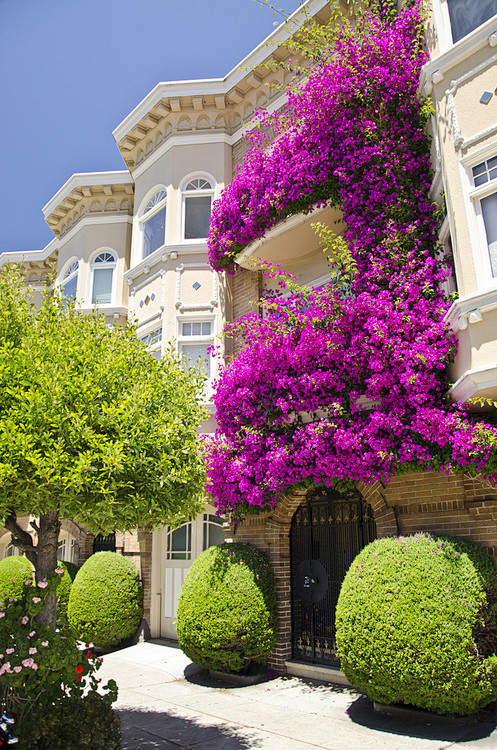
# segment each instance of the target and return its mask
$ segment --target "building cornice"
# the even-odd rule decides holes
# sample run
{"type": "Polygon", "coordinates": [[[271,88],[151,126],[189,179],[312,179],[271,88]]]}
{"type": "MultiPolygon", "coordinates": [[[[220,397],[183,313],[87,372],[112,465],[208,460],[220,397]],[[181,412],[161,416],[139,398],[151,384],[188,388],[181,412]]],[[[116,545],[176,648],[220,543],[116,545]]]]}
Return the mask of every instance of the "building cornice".
{"type": "Polygon", "coordinates": [[[467,371],[457,380],[449,390],[449,394],[454,402],[464,403],[474,396],[477,396],[488,389],[492,389],[497,388],[497,364],[482,367],[467,371]]]}
{"type": "Polygon", "coordinates": [[[271,60],[283,60],[292,55],[282,45],[307,18],[317,18],[320,23],[326,23],[330,18],[329,0],[307,0],[290,18],[286,23],[282,24],[250,53],[223,78],[164,82],[157,84],[154,88],[113,131],[113,135],[129,170],[134,170],[168,138],[184,131],[221,131],[231,135],[239,130],[251,120],[255,109],[270,104],[279,95],[277,90],[268,94],[264,84],[271,80],[283,83],[282,73],[269,70],[266,64],[271,60]]]}
{"type": "Polygon", "coordinates": [[[50,227],[60,239],[64,236],[85,216],[92,213],[98,214],[115,213],[131,215],[133,211],[134,184],[130,174],[126,169],[121,171],[84,173],[74,173],[46,205],[42,209],[45,219],[50,227]]]}
{"type": "Polygon", "coordinates": [[[425,95],[431,95],[434,86],[442,82],[447,74],[455,67],[486,46],[497,47],[497,20],[493,17],[445,51],[431,58],[422,69],[420,78],[419,91],[425,95]]]}
{"type": "Polygon", "coordinates": [[[497,308],[497,289],[486,290],[486,291],[464,297],[457,300],[452,304],[445,316],[445,322],[456,332],[467,329],[468,325],[480,322],[482,319],[482,314],[488,312],[497,308]]]}
{"type": "Polygon", "coordinates": [[[24,264],[45,262],[57,254],[59,243],[57,238],[53,238],[42,250],[36,250],[20,252],[4,252],[0,253],[0,267],[8,263],[17,263],[24,264]]]}

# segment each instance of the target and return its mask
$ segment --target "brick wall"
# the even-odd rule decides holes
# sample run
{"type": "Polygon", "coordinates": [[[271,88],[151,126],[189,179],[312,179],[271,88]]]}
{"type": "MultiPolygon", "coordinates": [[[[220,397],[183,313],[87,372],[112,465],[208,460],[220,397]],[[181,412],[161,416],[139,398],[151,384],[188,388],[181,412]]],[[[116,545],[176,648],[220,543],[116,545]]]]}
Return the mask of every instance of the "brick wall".
{"type": "MultiPolygon", "coordinates": [[[[492,487],[481,478],[464,476],[447,476],[437,473],[414,473],[396,477],[387,484],[377,482],[371,485],[358,484],[358,489],[374,511],[378,537],[427,531],[451,534],[471,539],[485,546],[497,557],[497,489],[492,487]]],[[[274,570],[278,616],[277,645],[268,660],[268,666],[281,673],[285,673],[285,662],[291,658],[290,552],[289,539],[291,520],[298,507],[305,499],[305,491],[299,491],[282,500],[273,512],[248,517],[236,527],[232,524],[226,527],[226,540],[251,543],[266,554],[274,570]]]]}

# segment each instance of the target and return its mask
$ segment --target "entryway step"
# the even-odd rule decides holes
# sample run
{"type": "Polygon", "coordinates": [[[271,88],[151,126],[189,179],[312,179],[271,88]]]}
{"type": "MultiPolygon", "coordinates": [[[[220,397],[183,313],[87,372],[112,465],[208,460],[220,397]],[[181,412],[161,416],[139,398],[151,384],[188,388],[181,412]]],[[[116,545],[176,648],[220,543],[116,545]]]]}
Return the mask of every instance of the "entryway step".
{"type": "Polygon", "coordinates": [[[285,662],[286,670],[289,675],[324,681],[342,685],[348,687],[352,687],[342,671],[331,666],[311,664],[292,660],[285,662]]]}

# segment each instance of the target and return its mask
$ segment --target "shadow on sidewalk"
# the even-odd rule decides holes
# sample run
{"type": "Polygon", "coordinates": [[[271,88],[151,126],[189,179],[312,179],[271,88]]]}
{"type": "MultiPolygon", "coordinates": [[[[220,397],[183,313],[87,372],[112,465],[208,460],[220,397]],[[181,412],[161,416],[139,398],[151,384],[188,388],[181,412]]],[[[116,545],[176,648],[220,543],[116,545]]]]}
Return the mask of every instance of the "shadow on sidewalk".
{"type": "Polygon", "coordinates": [[[218,722],[182,716],[173,705],[166,711],[155,711],[144,709],[116,709],[120,717],[123,739],[121,750],[163,750],[189,748],[194,747],[199,750],[246,750],[260,748],[260,738],[249,736],[251,729],[243,730],[220,721],[218,722]]]}
{"type": "Polygon", "coordinates": [[[397,719],[382,717],[375,713],[370,699],[361,694],[351,705],[348,710],[349,717],[353,722],[370,729],[397,735],[452,742],[467,742],[489,737],[496,728],[497,724],[497,715],[495,707],[481,712],[482,719],[470,724],[454,726],[440,722],[434,722],[429,724],[401,721],[397,719]]]}

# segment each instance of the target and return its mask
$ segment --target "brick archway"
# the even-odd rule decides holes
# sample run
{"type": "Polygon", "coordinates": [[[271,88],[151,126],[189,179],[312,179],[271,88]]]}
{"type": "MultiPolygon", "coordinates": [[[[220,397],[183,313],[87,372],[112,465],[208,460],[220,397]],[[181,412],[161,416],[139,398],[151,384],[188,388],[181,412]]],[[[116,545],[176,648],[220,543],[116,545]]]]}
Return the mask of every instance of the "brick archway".
{"type": "MultiPolygon", "coordinates": [[[[278,616],[278,630],[276,646],[268,661],[269,666],[280,672],[285,672],[285,662],[291,659],[291,639],[292,633],[290,575],[290,528],[292,519],[298,507],[305,499],[308,489],[303,489],[291,493],[281,501],[265,523],[264,546],[274,571],[275,579],[278,616]]],[[[358,484],[357,489],[373,510],[378,538],[398,534],[397,520],[393,509],[388,507],[383,494],[383,486],[379,481],[371,485],[358,484]]]]}

